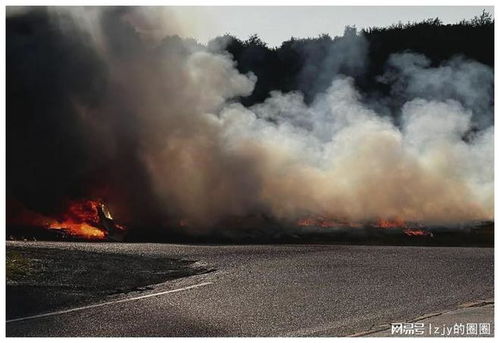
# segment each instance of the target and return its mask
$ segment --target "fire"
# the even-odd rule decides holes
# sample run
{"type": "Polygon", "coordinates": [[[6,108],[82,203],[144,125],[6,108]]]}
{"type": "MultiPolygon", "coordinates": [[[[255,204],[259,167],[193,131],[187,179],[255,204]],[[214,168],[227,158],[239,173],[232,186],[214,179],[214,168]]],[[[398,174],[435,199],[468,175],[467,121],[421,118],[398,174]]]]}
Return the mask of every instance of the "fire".
{"type": "MultiPolygon", "coordinates": [[[[402,229],[405,234],[410,237],[421,236],[433,237],[432,233],[422,228],[422,225],[415,223],[406,223],[403,219],[395,217],[397,218],[385,219],[379,219],[375,222],[365,224],[372,227],[384,229],[402,229]]],[[[339,227],[363,227],[364,225],[360,223],[354,223],[346,221],[333,219],[329,219],[325,217],[317,216],[319,217],[308,217],[302,218],[297,221],[297,226],[309,227],[309,226],[326,228],[339,227]]]]}
{"type": "Polygon", "coordinates": [[[379,227],[380,228],[403,228],[407,226],[405,222],[405,221],[400,218],[393,218],[391,219],[380,219],[376,222],[375,226],[379,227]]]}
{"type": "Polygon", "coordinates": [[[334,221],[323,217],[307,217],[299,220],[297,224],[300,226],[309,226],[328,227],[332,227],[338,224],[334,221]]]}
{"type": "Polygon", "coordinates": [[[48,228],[53,229],[63,229],[71,235],[89,239],[104,239],[106,235],[105,231],[99,227],[100,219],[98,209],[102,208],[102,204],[96,201],[90,200],[84,200],[82,201],[75,201],[70,204],[66,212],[61,217],[62,221],[55,220],[48,225],[48,228]]]}
{"type": "Polygon", "coordinates": [[[433,234],[430,232],[420,229],[406,229],[402,231],[408,236],[428,236],[433,237],[433,234]]]}
{"type": "Polygon", "coordinates": [[[110,213],[104,204],[99,201],[91,200],[76,200],[69,203],[64,212],[58,215],[48,216],[40,214],[26,208],[19,203],[15,202],[11,202],[11,207],[14,213],[8,219],[9,224],[15,225],[39,227],[54,230],[60,230],[71,236],[91,240],[101,240],[109,238],[110,234],[124,232],[125,227],[114,222],[110,213]]]}
{"type": "Polygon", "coordinates": [[[86,223],[62,222],[54,222],[49,225],[49,229],[63,229],[72,235],[77,236],[88,239],[103,239],[107,236],[104,231],[96,227],[90,225],[86,223]]]}

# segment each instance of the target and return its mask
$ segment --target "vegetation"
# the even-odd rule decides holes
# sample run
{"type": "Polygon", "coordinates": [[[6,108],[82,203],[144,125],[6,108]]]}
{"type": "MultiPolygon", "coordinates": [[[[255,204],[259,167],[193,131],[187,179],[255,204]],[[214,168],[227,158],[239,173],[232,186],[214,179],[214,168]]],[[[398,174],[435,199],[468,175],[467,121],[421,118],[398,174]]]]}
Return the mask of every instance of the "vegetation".
{"type": "Polygon", "coordinates": [[[341,73],[354,77],[357,86],[364,91],[384,91],[383,87],[376,82],[376,76],[383,73],[386,61],[391,54],[406,51],[424,54],[432,61],[432,65],[436,66],[456,55],[461,55],[492,67],[494,63],[494,21],[490,13],[483,11],[479,16],[453,24],[444,24],[438,17],[418,22],[404,24],[400,22],[387,27],[373,27],[364,29],[358,34],[355,27],[347,27],[343,36],[331,38],[327,33],[314,38],[299,39],[293,38],[282,43],[281,47],[271,48],[256,35],[252,35],[248,40],[243,41],[229,35],[224,38],[229,40],[226,50],[233,55],[241,72],[246,73],[252,71],[259,78],[253,95],[241,100],[247,106],[264,100],[271,90],[280,90],[284,92],[299,90],[303,92],[307,101],[311,101],[316,93],[325,89],[330,83],[335,73],[324,72],[330,67],[340,68],[341,73]],[[333,52],[343,53],[351,43],[362,45],[366,41],[366,55],[362,67],[360,63],[354,67],[345,63],[334,65],[333,52]]]}
{"type": "Polygon", "coordinates": [[[14,281],[23,278],[31,273],[32,268],[32,264],[29,259],[25,257],[20,253],[16,251],[10,251],[8,250],[6,254],[6,273],[7,281],[14,281]]]}

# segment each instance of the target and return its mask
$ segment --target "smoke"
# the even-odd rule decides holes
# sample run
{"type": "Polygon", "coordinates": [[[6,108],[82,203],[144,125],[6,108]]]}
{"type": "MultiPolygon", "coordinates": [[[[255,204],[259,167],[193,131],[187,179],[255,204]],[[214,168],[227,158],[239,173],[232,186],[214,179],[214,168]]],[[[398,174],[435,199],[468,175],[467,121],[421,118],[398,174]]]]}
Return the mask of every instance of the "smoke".
{"type": "MultiPolygon", "coordinates": [[[[476,62],[456,59],[438,68],[430,68],[424,57],[406,54],[393,56],[389,62],[393,70],[381,78],[404,98],[398,123],[366,106],[351,77],[342,75],[342,68],[327,69],[332,83],[309,104],[300,92],[274,93],[262,103],[246,108],[237,100],[252,93],[256,80],[254,74],[240,75],[231,55],[225,52],[223,40],[216,40],[205,46],[178,36],[183,34],[182,25],[166,15],[158,16],[155,9],[113,8],[101,10],[91,9],[92,15],[76,10],[70,13],[39,9],[9,17],[7,21],[7,159],[8,195],[36,209],[48,211],[63,199],[74,197],[98,197],[107,201],[116,219],[137,225],[163,225],[170,218],[187,218],[198,226],[209,226],[226,217],[265,213],[282,220],[292,220],[305,215],[321,215],[355,221],[397,217],[412,221],[448,223],[493,218],[493,128],[489,124],[475,125],[492,110],[491,94],[475,87],[478,82],[492,83],[488,68],[476,62]],[[394,77],[404,75],[404,82],[394,77]]],[[[363,49],[344,47],[337,53],[351,56],[350,51],[362,54],[363,49]]],[[[340,56],[333,51],[331,61],[348,61],[340,56]]],[[[361,39],[354,36],[350,40],[358,47],[361,39]]],[[[352,68],[361,68],[364,62],[357,61],[352,68]]]]}
{"type": "Polygon", "coordinates": [[[365,108],[351,78],[337,78],[327,92],[317,97],[310,107],[305,106],[299,94],[275,94],[263,104],[254,106],[251,111],[235,106],[223,112],[223,118],[230,124],[226,132],[231,138],[231,145],[240,146],[240,154],[246,154],[247,146],[252,145],[261,179],[261,196],[271,207],[274,214],[285,218],[300,214],[319,214],[359,221],[370,219],[402,217],[408,220],[434,222],[460,221],[491,217],[493,212],[492,162],[493,132],[491,128],[480,133],[469,143],[461,138],[471,127],[471,112],[466,110],[456,101],[437,102],[418,99],[407,102],[402,109],[403,125],[397,128],[391,120],[365,108]],[[276,120],[275,126],[260,118],[264,114],[276,120]]]}
{"type": "Polygon", "coordinates": [[[458,101],[465,107],[471,110],[474,115],[474,124],[483,129],[492,125],[493,95],[493,71],[487,66],[460,56],[456,56],[436,67],[431,67],[431,61],[423,55],[408,52],[391,55],[388,61],[388,70],[379,80],[392,86],[391,96],[403,102],[416,97],[431,100],[444,101],[448,99],[453,99],[458,101]]]}
{"type": "Polygon", "coordinates": [[[362,34],[357,35],[357,28],[348,26],[345,29],[343,36],[332,39],[326,35],[319,37],[316,42],[305,43],[303,47],[299,49],[303,59],[303,67],[299,74],[298,81],[298,88],[305,94],[306,100],[311,100],[314,96],[320,92],[324,92],[330,85],[333,79],[339,74],[355,77],[359,77],[363,75],[367,66],[368,52],[368,42],[362,34]]]}

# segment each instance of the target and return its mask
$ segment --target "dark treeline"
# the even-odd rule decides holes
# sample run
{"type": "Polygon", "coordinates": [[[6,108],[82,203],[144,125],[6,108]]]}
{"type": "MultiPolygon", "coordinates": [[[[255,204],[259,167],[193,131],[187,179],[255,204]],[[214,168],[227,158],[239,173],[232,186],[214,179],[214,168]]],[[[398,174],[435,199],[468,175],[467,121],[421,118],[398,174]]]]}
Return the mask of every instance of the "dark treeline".
{"type": "Polygon", "coordinates": [[[307,102],[311,101],[317,93],[326,89],[330,84],[334,76],[340,73],[354,78],[359,89],[368,92],[388,92],[389,88],[378,82],[376,77],[383,74],[388,57],[392,54],[407,51],[423,54],[431,60],[431,66],[437,66],[452,57],[459,55],[493,67],[494,61],[494,22],[490,14],[484,11],[479,16],[453,24],[444,24],[437,18],[414,23],[398,24],[383,28],[375,27],[364,29],[358,33],[355,27],[347,27],[343,36],[331,38],[327,33],[315,38],[297,39],[293,37],[276,48],[270,48],[256,34],[244,41],[228,35],[223,38],[229,40],[226,50],[232,54],[237,62],[239,71],[245,73],[252,71],[259,78],[253,94],[241,101],[247,106],[264,101],[268,96],[270,91],[275,90],[286,92],[298,90],[303,93],[307,102]]]}

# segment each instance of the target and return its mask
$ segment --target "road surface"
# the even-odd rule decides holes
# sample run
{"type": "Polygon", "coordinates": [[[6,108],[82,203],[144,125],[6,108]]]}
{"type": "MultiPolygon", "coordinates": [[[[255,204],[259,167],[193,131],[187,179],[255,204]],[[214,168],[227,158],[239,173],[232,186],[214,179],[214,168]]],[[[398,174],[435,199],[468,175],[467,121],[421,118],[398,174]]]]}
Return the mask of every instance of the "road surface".
{"type": "Polygon", "coordinates": [[[206,246],[154,244],[21,242],[7,244],[23,244],[32,246],[148,256],[159,256],[196,260],[215,268],[215,272],[166,282],[140,293],[124,294],[120,298],[105,299],[93,306],[76,309],[69,307],[67,312],[57,312],[44,316],[7,322],[7,336],[345,336],[368,330],[376,325],[415,318],[426,313],[455,308],[460,304],[481,299],[493,298],[493,248],[483,248],[297,245],[281,246],[206,246]]]}

